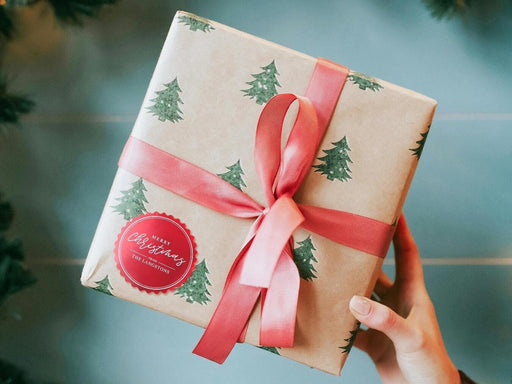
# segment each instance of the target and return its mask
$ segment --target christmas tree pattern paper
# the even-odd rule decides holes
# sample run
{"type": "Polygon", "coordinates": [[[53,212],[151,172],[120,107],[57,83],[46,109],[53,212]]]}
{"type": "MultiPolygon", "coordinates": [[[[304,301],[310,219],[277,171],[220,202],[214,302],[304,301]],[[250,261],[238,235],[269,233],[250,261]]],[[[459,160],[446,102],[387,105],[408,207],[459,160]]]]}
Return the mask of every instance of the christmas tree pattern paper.
{"type": "Polygon", "coordinates": [[[318,262],[313,253],[316,249],[314,246],[310,235],[304,240],[298,242],[299,247],[294,248],[293,253],[293,259],[298,269],[300,277],[305,280],[310,281],[317,277],[315,274],[316,271],[313,264],[314,263],[318,262]]]}
{"type": "Polygon", "coordinates": [[[152,112],[154,116],[157,116],[160,121],[164,122],[167,120],[173,123],[175,123],[183,119],[182,115],[183,113],[180,108],[179,104],[184,104],[180,97],[181,89],[178,83],[177,77],[169,83],[164,84],[165,89],[156,91],[157,97],[151,100],[154,104],[148,108],[150,112],[152,112]]]}
{"type": "Polygon", "coordinates": [[[209,32],[215,29],[210,23],[208,20],[197,16],[193,17],[187,15],[183,15],[178,18],[179,22],[184,24],[190,27],[188,28],[192,31],[197,31],[199,30],[203,32],[209,32]]]}
{"type": "Polygon", "coordinates": [[[148,202],[144,194],[147,190],[142,179],[140,177],[138,180],[132,183],[132,187],[127,190],[121,191],[122,197],[115,199],[120,202],[113,207],[115,212],[116,212],[123,216],[125,220],[130,220],[135,217],[147,212],[144,204],[148,202]]]}
{"type": "Polygon", "coordinates": [[[338,348],[342,349],[342,353],[346,353],[348,354],[352,348],[360,326],[360,322],[357,322],[356,328],[354,330],[350,331],[350,337],[343,340],[348,343],[338,348]]]}
{"type": "Polygon", "coordinates": [[[352,81],[354,84],[358,85],[360,90],[366,90],[368,89],[375,92],[383,89],[383,86],[377,82],[378,81],[374,78],[361,73],[355,72],[350,72],[352,73],[348,76],[348,80],[352,81]]]}
{"type": "Polygon", "coordinates": [[[280,354],[277,348],[275,347],[261,346],[257,347],[266,351],[270,352],[274,354],[280,355],[280,354]]]}
{"type": "Polygon", "coordinates": [[[348,153],[351,150],[345,136],[337,142],[331,143],[335,147],[323,151],[326,155],[317,159],[323,163],[312,166],[316,168],[315,172],[319,172],[323,175],[326,175],[327,179],[331,181],[335,180],[346,181],[352,179],[348,172],[352,172],[348,163],[353,163],[348,153]]]}
{"type": "Polygon", "coordinates": [[[277,78],[278,73],[275,63],[275,59],[271,63],[261,68],[263,71],[259,73],[250,75],[255,79],[245,84],[250,85],[250,88],[243,90],[244,96],[248,96],[250,98],[255,100],[257,104],[263,104],[265,103],[278,93],[276,88],[281,86],[277,78]]]}
{"type": "Polygon", "coordinates": [[[226,167],[228,170],[226,173],[216,174],[220,177],[225,181],[229,183],[240,190],[242,190],[242,187],[247,187],[242,177],[245,174],[240,163],[239,159],[236,163],[230,166],[226,167]]]}
{"type": "Polygon", "coordinates": [[[423,150],[428,134],[430,130],[430,124],[427,129],[424,133],[420,133],[421,137],[422,138],[415,143],[419,145],[415,148],[410,149],[408,150],[412,151],[412,155],[417,157],[418,161],[420,158],[423,150]]]}
{"type": "Polygon", "coordinates": [[[183,298],[185,298],[187,303],[194,303],[205,304],[210,301],[208,288],[211,284],[207,276],[209,273],[205,260],[204,260],[197,264],[192,274],[187,280],[187,281],[175,290],[176,294],[183,298]]]}
{"type": "MultiPolygon", "coordinates": [[[[317,62],[315,58],[243,33],[210,20],[211,28],[199,26],[202,19],[180,11],[173,22],[144,99],[132,133],[135,138],[222,178],[262,205],[262,211],[269,206],[256,171],[253,151],[256,126],[262,110],[271,96],[287,93],[303,96],[317,62]]],[[[220,300],[227,275],[247,236],[254,221],[221,214],[166,190],[157,184],[120,168],[117,172],[83,270],[82,283],[95,289],[107,275],[113,290],[108,288],[115,296],[156,310],[204,328],[208,323],[220,300]],[[114,250],[117,239],[129,219],[147,212],[161,212],[179,219],[195,238],[198,262],[195,270],[180,287],[159,293],[136,289],[123,279],[115,260],[114,250]]],[[[309,205],[361,215],[389,224],[400,214],[418,159],[413,150],[432,120],[435,104],[433,100],[379,79],[368,79],[351,72],[333,114],[330,124],[317,147],[314,161],[294,198],[298,206],[309,205]]],[[[280,356],[338,375],[347,356],[342,347],[348,348],[356,323],[346,304],[354,294],[370,296],[383,261],[377,257],[335,242],[301,227],[293,233],[296,264],[301,275],[294,348],[276,348],[280,356]]],[[[260,313],[256,309],[248,323],[245,342],[258,346],[260,313]]],[[[293,104],[286,118],[290,124],[284,128],[283,143],[297,111],[293,104]]],[[[173,168],[162,170],[168,178],[176,177],[173,168]]],[[[198,180],[198,191],[208,191],[198,180]]]]}
{"type": "Polygon", "coordinates": [[[111,285],[107,275],[105,278],[100,281],[98,281],[96,282],[97,286],[93,288],[93,289],[108,295],[113,296],[112,292],[113,288],[111,285]]]}

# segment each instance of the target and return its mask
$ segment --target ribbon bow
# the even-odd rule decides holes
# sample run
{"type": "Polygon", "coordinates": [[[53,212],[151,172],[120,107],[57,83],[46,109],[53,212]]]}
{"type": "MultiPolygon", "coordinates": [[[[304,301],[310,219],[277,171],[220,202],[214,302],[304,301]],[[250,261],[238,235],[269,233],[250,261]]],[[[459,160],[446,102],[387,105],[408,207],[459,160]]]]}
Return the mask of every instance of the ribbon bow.
{"type": "Polygon", "coordinates": [[[215,175],[131,136],[118,163],[120,167],[153,183],[209,208],[235,217],[255,219],[245,243],[230,269],[220,301],[194,353],[220,363],[224,361],[238,340],[243,340],[248,320],[259,298],[261,302],[260,344],[268,346],[292,347],[293,343],[298,295],[300,282],[298,272],[292,258],[292,234],[299,226],[344,245],[381,257],[385,256],[392,237],[393,227],[377,220],[345,212],[295,203],[293,197],[310,168],[320,141],[327,127],[348,74],[347,68],[319,58],[304,97],[287,94],[280,94],[269,100],[262,111],[257,125],[255,147],[255,165],[268,205],[266,209],[247,195],[215,175]],[[297,99],[299,106],[297,116],[281,156],[281,138],[283,121],[290,106],[297,99]]]}

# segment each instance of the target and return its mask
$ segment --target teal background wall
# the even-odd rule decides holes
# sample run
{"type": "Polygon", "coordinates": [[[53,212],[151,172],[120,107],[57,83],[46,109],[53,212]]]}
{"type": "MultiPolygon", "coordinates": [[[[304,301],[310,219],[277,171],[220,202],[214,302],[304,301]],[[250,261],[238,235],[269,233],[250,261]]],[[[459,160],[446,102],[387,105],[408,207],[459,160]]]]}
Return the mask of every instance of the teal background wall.
{"type": "MultiPolygon", "coordinates": [[[[37,103],[37,110],[22,120],[21,128],[14,127],[0,133],[0,188],[18,211],[11,235],[24,240],[27,263],[40,280],[35,286],[10,298],[0,320],[0,357],[22,366],[34,380],[61,383],[339,383],[364,384],[380,382],[371,360],[361,352],[353,349],[340,379],[244,344],[238,346],[222,367],[190,354],[202,330],[151,310],[80,287],[79,280],[81,269],[115,171],[118,158],[131,129],[175,10],[184,9],[311,55],[326,57],[358,70],[437,98],[440,105],[404,210],[421,251],[427,286],[436,307],[446,346],[455,364],[481,383],[512,383],[512,3],[502,0],[502,8],[493,14],[494,0],[480,17],[439,21],[432,19],[420,1],[379,0],[313,1],[146,1],[124,0],[79,28],[59,32],[50,17],[38,8],[22,19],[26,26],[21,39],[9,46],[5,64],[12,76],[14,87],[30,94],[37,103]]],[[[385,270],[393,275],[393,254],[386,261],[385,270]]]]}

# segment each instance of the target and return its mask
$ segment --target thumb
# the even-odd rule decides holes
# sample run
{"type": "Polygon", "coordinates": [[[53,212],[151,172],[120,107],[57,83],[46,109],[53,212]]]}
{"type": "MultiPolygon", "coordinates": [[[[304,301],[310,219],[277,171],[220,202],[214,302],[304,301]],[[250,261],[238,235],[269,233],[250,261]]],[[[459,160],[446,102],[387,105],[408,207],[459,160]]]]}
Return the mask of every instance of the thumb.
{"type": "Polygon", "coordinates": [[[391,339],[397,350],[410,350],[417,339],[416,330],[410,326],[406,319],[405,319],[386,306],[362,296],[353,296],[349,303],[351,313],[364,325],[368,327],[381,332],[391,339]]]}

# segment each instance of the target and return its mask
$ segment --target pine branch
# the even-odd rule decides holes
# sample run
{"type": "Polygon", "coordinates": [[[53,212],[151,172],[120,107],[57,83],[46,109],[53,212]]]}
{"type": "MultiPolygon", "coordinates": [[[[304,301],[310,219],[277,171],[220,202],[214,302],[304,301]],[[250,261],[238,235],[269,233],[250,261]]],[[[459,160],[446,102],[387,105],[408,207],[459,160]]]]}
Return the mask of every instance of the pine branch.
{"type": "Polygon", "coordinates": [[[29,99],[23,96],[16,95],[8,93],[7,86],[7,81],[5,76],[0,75],[0,124],[5,123],[17,123],[21,115],[29,113],[34,107],[35,103],[29,99]]]}
{"type": "Polygon", "coordinates": [[[12,37],[13,29],[14,31],[14,26],[10,16],[5,6],[0,6],[0,33],[5,36],[4,37],[8,39],[12,37]]]}
{"type": "Polygon", "coordinates": [[[83,25],[83,17],[95,17],[104,5],[111,5],[117,2],[117,0],[47,0],[51,5],[58,20],[66,24],[79,25],[83,25]]]}
{"type": "MultiPolygon", "coordinates": [[[[14,212],[10,203],[3,201],[0,200],[0,233],[7,231],[7,230],[10,226],[14,216],[14,212]]],[[[0,194],[0,198],[1,200],[1,196],[0,194]]]]}
{"type": "Polygon", "coordinates": [[[464,14],[467,9],[471,4],[471,0],[423,0],[423,1],[433,17],[439,20],[445,18],[450,18],[454,15],[458,14],[460,15],[464,14]]]}
{"type": "Polygon", "coordinates": [[[24,257],[21,241],[17,239],[9,240],[5,237],[5,233],[10,227],[13,217],[13,211],[12,207],[8,202],[2,201],[0,196],[0,304],[9,296],[35,283],[36,279],[30,270],[25,267],[23,263],[24,257]]]}
{"type": "Polygon", "coordinates": [[[28,382],[25,377],[24,373],[21,369],[6,361],[0,359],[0,383],[4,384],[27,384],[28,382]]]}

